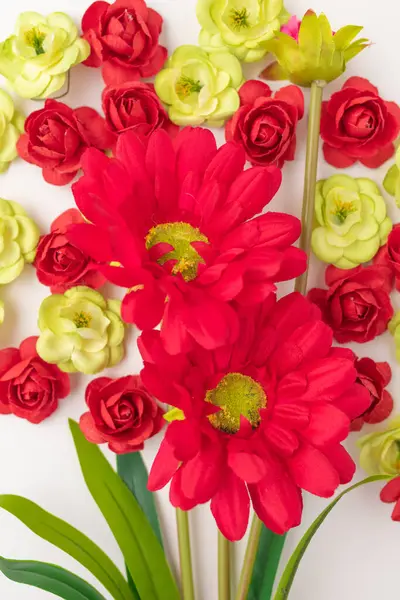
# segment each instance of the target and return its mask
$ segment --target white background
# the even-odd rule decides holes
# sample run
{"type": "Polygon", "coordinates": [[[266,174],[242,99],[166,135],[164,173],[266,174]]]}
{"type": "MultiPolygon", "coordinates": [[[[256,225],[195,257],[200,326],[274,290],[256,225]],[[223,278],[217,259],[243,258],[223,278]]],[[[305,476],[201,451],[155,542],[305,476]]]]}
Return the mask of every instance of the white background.
{"type": "MultiPolygon", "coordinates": [[[[303,560],[291,592],[290,600],[371,600],[394,597],[398,589],[400,526],[390,520],[391,507],[381,504],[378,498],[380,486],[374,484],[360,489],[348,497],[335,509],[314,539],[303,560]]],[[[85,411],[84,390],[89,378],[75,375],[72,380],[73,394],[63,401],[55,414],[39,426],[11,416],[0,416],[0,493],[12,493],[24,495],[83,531],[102,547],[122,569],[123,561],[110,532],[84,485],[67,425],[67,417],[78,418],[85,411]]],[[[400,102],[398,37],[400,17],[400,3],[389,0],[367,3],[363,0],[315,0],[314,10],[328,14],[334,30],[346,24],[365,25],[365,33],[373,42],[372,46],[350,63],[347,75],[365,76],[378,86],[383,97],[400,102]]],[[[39,168],[16,161],[6,175],[0,175],[0,196],[20,202],[38,223],[43,233],[47,232],[51,221],[63,211],[74,205],[70,187],[56,188],[44,182],[39,168]]],[[[37,282],[33,267],[27,267],[19,279],[0,291],[0,297],[6,302],[6,322],[0,329],[0,347],[17,346],[24,337],[37,334],[36,320],[40,302],[49,292],[37,282]]],[[[71,558],[36,537],[8,513],[0,512],[0,554],[6,557],[46,561],[59,564],[95,583],[92,577],[71,558]]],[[[216,530],[207,507],[200,507],[191,514],[193,548],[196,576],[197,600],[216,600],[216,530]]],[[[150,0],[149,4],[160,11],[165,20],[163,39],[170,51],[182,44],[196,44],[199,27],[195,15],[195,0],[150,0]]],[[[0,11],[0,40],[12,33],[17,14],[28,9],[46,13],[57,10],[67,12],[78,22],[89,4],[89,0],[2,0],[0,11]]],[[[283,187],[271,204],[272,208],[300,215],[301,206],[306,124],[304,119],[299,128],[299,139],[296,162],[285,165],[283,187]]],[[[103,86],[100,71],[79,66],[72,73],[70,94],[63,100],[72,107],[87,105],[100,109],[100,95],[103,86]]],[[[400,379],[394,356],[393,341],[388,333],[373,342],[353,347],[359,355],[390,361],[394,376],[390,389],[396,399],[400,379]]],[[[302,534],[327,503],[306,494],[303,525],[288,535],[282,563],[286,562],[302,534]]],[[[39,590],[10,582],[0,574],[0,597],[5,600],[44,600],[53,596],[39,590]]],[[[168,551],[176,569],[176,541],[174,515],[165,491],[158,496],[168,551]]],[[[140,365],[134,333],[128,340],[128,359],[108,373],[112,376],[138,372],[140,365]]],[[[374,177],[380,184],[388,166],[374,172],[360,166],[347,171],[352,175],[374,177]]],[[[309,7],[309,0],[287,0],[288,10],[301,16],[309,7]]],[[[310,278],[313,285],[322,285],[322,264],[312,261],[310,278]]],[[[154,439],[147,445],[146,460],[150,465],[160,440],[154,439]]],[[[27,114],[42,104],[17,100],[18,105],[27,114]]],[[[387,198],[389,212],[395,222],[400,220],[393,199],[387,198]]],[[[320,160],[319,177],[326,177],[333,173],[332,168],[320,160]]],[[[244,543],[236,545],[234,562],[237,571],[244,543]]],[[[356,435],[348,441],[348,447],[357,462],[356,435]]],[[[326,97],[342,85],[344,77],[325,90],[326,97]]],[[[261,70],[257,64],[245,72],[253,77],[261,70]]],[[[399,307],[398,293],[393,293],[393,303],[399,307]]],[[[224,134],[219,130],[216,134],[221,144],[224,134]]]]}

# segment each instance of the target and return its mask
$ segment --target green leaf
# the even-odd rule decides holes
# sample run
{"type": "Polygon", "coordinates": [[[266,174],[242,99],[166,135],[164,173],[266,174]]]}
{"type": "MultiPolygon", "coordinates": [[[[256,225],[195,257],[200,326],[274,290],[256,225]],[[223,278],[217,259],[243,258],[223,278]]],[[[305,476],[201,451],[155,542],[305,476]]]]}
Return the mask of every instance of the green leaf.
{"type": "Polygon", "coordinates": [[[255,562],[251,581],[247,600],[270,600],[276,575],[286,536],[287,535],[277,535],[264,526],[263,527],[261,533],[258,549],[255,562]]]}
{"type": "Polygon", "coordinates": [[[348,25],[341,28],[335,33],[334,39],[335,45],[337,49],[343,50],[348,47],[354,38],[362,31],[363,27],[361,26],[348,25]]]}
{"type": "Polygon", "coordinates": [[[151,526],[161,545],[163,545],[160,525],[157,513],[153,494],[147,489],[148,477],[148,473],[140,452],[134,452],[129,454],[117,455],[117,469],[118,473],[135,497],[146,516],[151,526]]]}
{"type": "Polygon", "coordinates": [[[365,484],[390,479],[390,476],[382,475],[377,475],[365,479],[346,489],[319,515],[306,532],[293,553],[285,569],[280,581],[275,595],[273,600],[286,600],[288,597],[301,560],[304,554],[315,534],[326,518],[339,501],[347,494],[352,491],[365,484]]]}
{"type": "Polygon", "coordinates": [[[84,580],[72,573],[58,566],[46,563],[30,561],[10,560],[0,557],[0,571],[9,579],[16,582],[32,586],[48,592],[66,600],[106,600],[97,590],[84,580]]]}
{"type": "Polygon", "coordinates": [[[179,600],[179,593],[169,567],[163,550],[149,523],[136,500],[122,480],[112,468],[98,447],[87,441],[76,422],[70,420],[70,426],[84,478],[90,492],[110,527],[121,550],[140,597],[143,600],[179,600]]]}
{"type": "Polygon", "coordinates": [[[67,523],[44,510],[38,505],[23,497],[11,495],[0,495],[0,507],[12,514],[16,517],[37,535],[67,553],[85,567],[97,578],[116,600],[132,600],[132,594],[128,585],[122,574],[108,557],[98,546],[82,533],[67,523]]]}

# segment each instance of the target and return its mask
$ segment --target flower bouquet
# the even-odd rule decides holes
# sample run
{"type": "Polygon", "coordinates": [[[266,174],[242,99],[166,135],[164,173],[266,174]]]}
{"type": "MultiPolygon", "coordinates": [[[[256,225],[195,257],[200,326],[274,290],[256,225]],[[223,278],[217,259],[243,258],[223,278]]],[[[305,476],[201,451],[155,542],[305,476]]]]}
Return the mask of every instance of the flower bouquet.
{"type": "MultiPolygon", "coordinates": [[[[38,424],[51,417],[79,377],[89,376],[79,421],[68,420],[84,481],[113,535],[125,562],[126,573],[87,535],[22,496],[1,494],[0,506],[42,538],[71,556],[90,572],[96,586],[63,567],[48,563],[0,558],[0,571],[8,578],[69,600],[202,600],[195,588],[192,563],[191,511],[207,503],[218,531],[218,596],[218,600],[284,600],[289,597],[298,566],[312,538],[341,498],[362,485],[382,480],[381,501],[394,504],[392,520],[400,520],[399,418],[393,418],[386,430],[369,432],[359,439],[360,463],[370,477],[342,489],[352,481],[357,465],[343,444],[350,433],[382,422],[391,415],[395,404],[388,388],[392,375],[389,363],[359,356],[343,344],[370,342],[388,329],[394,338],[393,352],[400,361],[400,316],[392,307],[391,292],[400,289],[400,228],[390,220],[384,189],[400,202],[399,155],[395,143],[400,131],[400,109],[365,78],[352,76],[329,97],[329,84],[344,74],[348,63],[370,45],[358,26],[346,25],[334,31],[325,15],[309,10],[300,21],[278,0],[197,0],[196,13],[200,28],[198,44],[178,46],[172,53],[160,42],[164,18],[142,0],[98,1],[82,12],[81,31],[65,13],[22,13],[11,35],[0,44],[0,71],[15,97],[0,89],[0,173],[19,155],[33,175],[39,166],[46,185],[71,186],[69,210],[57,214],[47,231],[41,231],[19,202],[0,198],[0,286],[11,284],[30,263],[39,283],[49,288],[39,308],[36,334],[0,351],[0,412],[38,424]],[[299,121],[308,121],[302,218],[267,207],[280,188],[287,163],[299,156],[299,121]],[[83,88],[78,109],[56,99],[77,64],[100,70],[105,85],[100,101],[103,114],[86,105],[83,88]],[[331,499],[300,541],[279,579],[277,573],[287,533],[301,523],[307,494],[331,499]],[[155,496],[166,486],[175,511],[180,561],[178,573],[172,568],[155,496]],[[326,264],[325,287],[307,290],[310,254],[326,264]],[[247,535],[247,547],[238,581],[231,568],[235,545],[247,535]],[[18,107],[17,95],[43,102],[24,119],[18,107]],[[123,361],[137,346],[143,363],[140,373],[133,373],[123,361]],[[318,179],[319,137],[325,162],[340,171],[318,179]],[[151,438],[157,439],[157,453],[148,470],[141,454],[151,438]],[[383,183],[372,180],[370,170],[394,160],[383,183]],[[356,178],[342,171],[358,161],[369,171],[356,178]],[[246,62],[259,67],[257,78],[245,80],[246,62]],[[224,128],[226,142],[219,147],[211,127],[224,128]],[[103,444],[116,456],[116,469],[101,452],[103,444]],[[125,369],[122,377],[102,372],[117,365],[125,369]],[[128,338],[131,328],[138,329],[137,343],[128,338]],[[290,292],[282,295],[281,282],[288,282],[290,292]]],[[[7,303],[0,302],[0,324],[8,319],[7,303]]]]}

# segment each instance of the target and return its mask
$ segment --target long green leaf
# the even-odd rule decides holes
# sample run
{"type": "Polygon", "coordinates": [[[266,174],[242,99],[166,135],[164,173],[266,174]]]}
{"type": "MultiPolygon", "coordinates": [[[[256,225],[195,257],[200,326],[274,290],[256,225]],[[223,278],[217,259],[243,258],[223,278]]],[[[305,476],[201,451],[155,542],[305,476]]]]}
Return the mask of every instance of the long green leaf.
{"type": "Polygon", "coordinates": [[[315,534],[326,518],[339,501],[347,494],[365,484],[377,481],[390,479],[384,475],[379,475],[367,478],[348,488],[337,497],[316,519],[306,532],[293,553],[285,569],[280,581],[275,595],[273,600],[287,600],[297,571],[301,560],[306,550],[315,534]]]}
{"type": "Polygon", "coordinates": [[[135,497],[146,516],[151,526],[161,545],[163,545],[161,530],[157,512],[154,500],[154,495],[147,489],[148,477],[148,473],[140,452],[134,452],[129,454],[117,455],[117,469],[118,473],[135,497]]]}
{"type": "Polygon", "coordinates": [[[250,586],[247,600],[270,600],[272,596],[272,592],[275,579],[286,536],[284,535],[277,535],[264,526],[263,527],[261,533],[259,545],[255,562],[250,586]]]}
{"type": "Polygon", "coordinates": [[[12,514],[16,517],[37,535],[67,553],[85,567],[97,578],[116,600],[133,600],[132,592],[122,574],[108,557],[98,546],[82,533],[67,523],[44,510],[38,505],[23,497],[11,495],[0,495],[0,507],[12,514]]]}
{"type": "Polygon", "coordinates": [[[179,600],[179,593],[169,567],[163,550],[148,521],[133,495],[118,475],[112,468],[98,447],[88,442],[82,433],[77,423],[70,419],[70,426],[84,478],[90,492],[110,527],[121,550],[140,597],[143,600],[179,600]]]}
{"type": "Polygon", "coordinates": [[[0,557],[0,571],[10,580],[35,587],[51,593],[65,600],[105,600],[105,598],[93,587],[81,578],[70,572],[58,566],[46,563],[30,561],[10,560],[0,557]]]}

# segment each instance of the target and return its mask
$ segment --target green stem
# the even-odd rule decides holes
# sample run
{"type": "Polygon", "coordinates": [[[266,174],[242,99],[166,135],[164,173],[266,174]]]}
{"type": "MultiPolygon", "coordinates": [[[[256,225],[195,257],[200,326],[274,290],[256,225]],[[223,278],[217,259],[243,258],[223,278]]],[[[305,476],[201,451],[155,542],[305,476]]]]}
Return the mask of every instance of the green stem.
{"type": "Polygon", "coordinates": [[[190,539],[188,513],[177,508],[176,511],[176,518],[178,534],[178,539],[180,563],[182,587],[183,596],[183,600],[195,600],[192,565],[190,539]]]}
{"type": "Polygon", "coordinates": [[[230,600],[231,595],[230,592],[230,542],[218,531],[218,600],[230,600]]]}
{"type": "MultiPolygon", "coordinates": [[[[314,81],[311,86],[311,94],[310,99],[307,144],[303,202],[302,211],[302,230],[299,245],[301,249],[305,251],[308,260],[309,259],[311,247],[311,239],[314,219],[315,203],[315,192],[317,177],[317,173],[320,127],[323,90],[325,85],[325,81],[314,81]]],[[[305,295],[307,290],[307,285],[308,269],[296,279],[295,290],[305,295]]]]}
{"type": "Polygon", "coordinates": [[[248,593],[251,581],[258,548],[263,524],[258,517],[254,515],[252,523],[247,546],[244,559],[237,592],[236,596],[236,600],[246,600],[248,593]]]}

